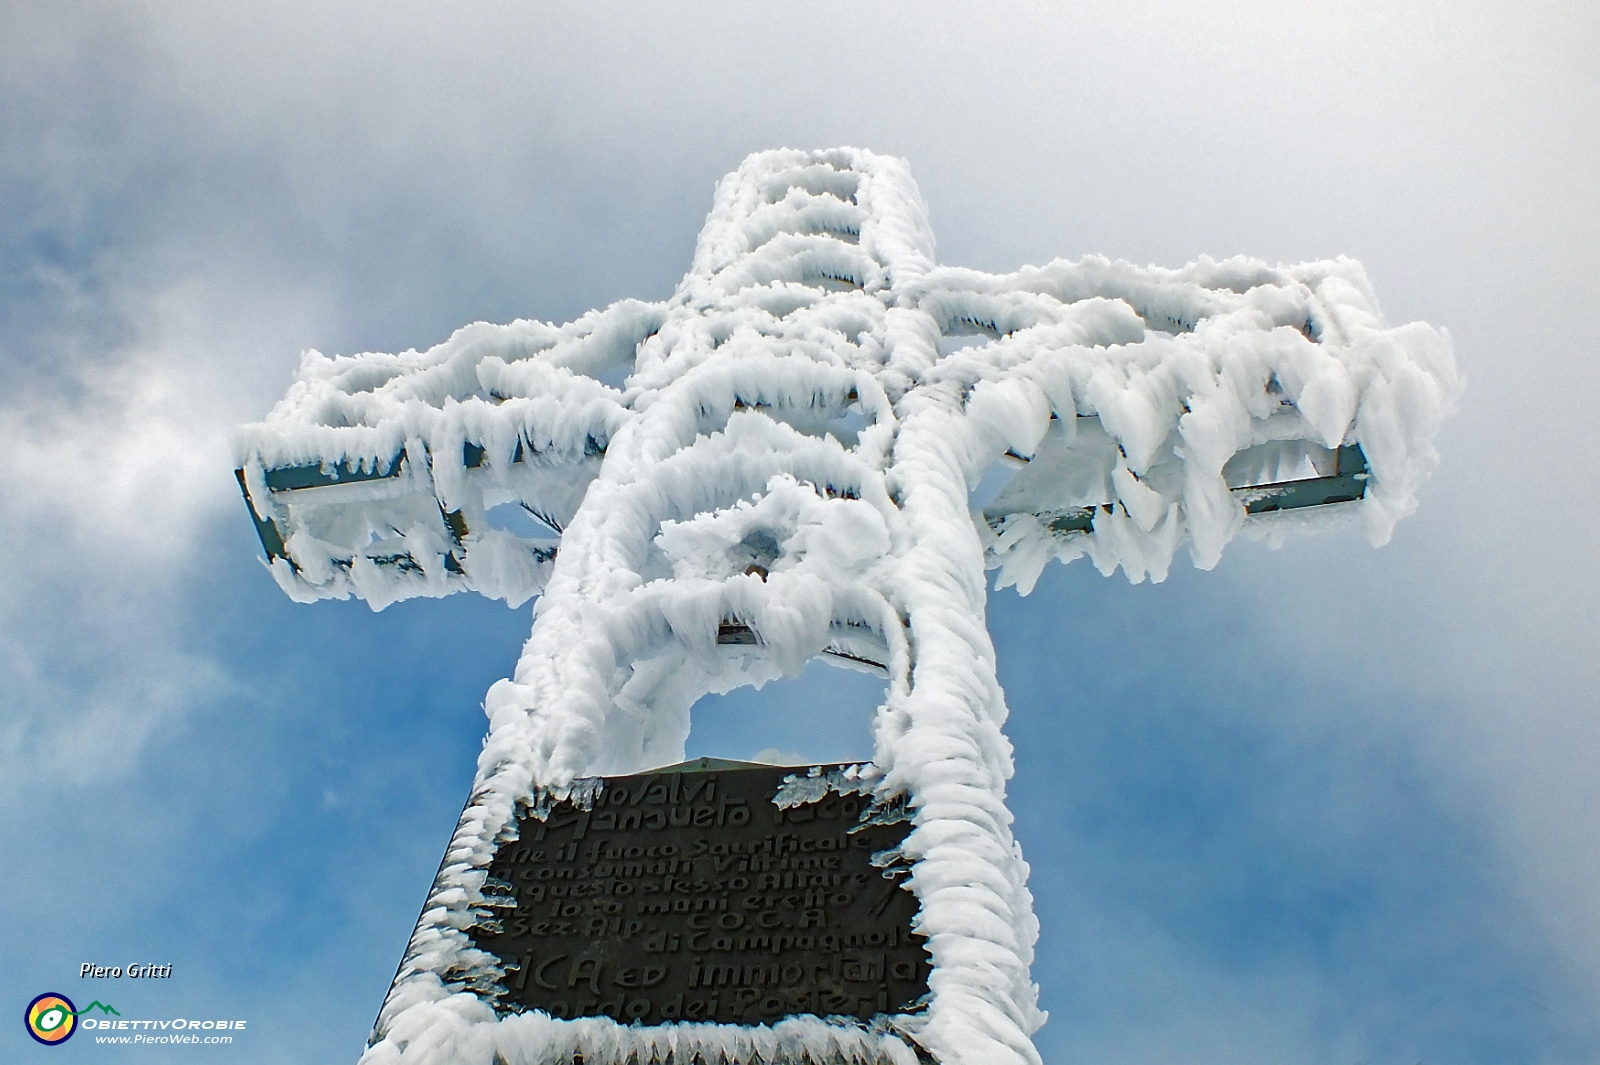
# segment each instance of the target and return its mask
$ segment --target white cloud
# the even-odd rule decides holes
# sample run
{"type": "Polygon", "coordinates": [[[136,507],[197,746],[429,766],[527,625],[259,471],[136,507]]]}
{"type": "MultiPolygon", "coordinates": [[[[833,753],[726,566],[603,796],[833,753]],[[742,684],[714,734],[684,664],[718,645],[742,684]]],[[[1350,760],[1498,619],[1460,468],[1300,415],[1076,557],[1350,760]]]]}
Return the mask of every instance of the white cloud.
{"type": "Polygon", "coordinates": [[[8,708],[0,738],[11,788],[35,779],[73,785],[124,773],[136,765],[143,746],[159,729],[180,724],[193,707],[233,689],[227,665],[186,648],[187,603],[196,581],[215,581],[205,570],[217,522],[244,519],[231,471],[229,440],[234,426],[264,409],[264,379],[259,346],[283,337],[269,325],[248,336],[250,314],[224,279],[188,278],[151,293],[128,283],[101,286],[97,322],[71,304],[55,326],[30,340],[49,373],[15,371],[15,389],[0,406],[0,500],[0,642],[8,708]],[[121,342],[105,343],[93,328],[108,320],[121,342]]]}

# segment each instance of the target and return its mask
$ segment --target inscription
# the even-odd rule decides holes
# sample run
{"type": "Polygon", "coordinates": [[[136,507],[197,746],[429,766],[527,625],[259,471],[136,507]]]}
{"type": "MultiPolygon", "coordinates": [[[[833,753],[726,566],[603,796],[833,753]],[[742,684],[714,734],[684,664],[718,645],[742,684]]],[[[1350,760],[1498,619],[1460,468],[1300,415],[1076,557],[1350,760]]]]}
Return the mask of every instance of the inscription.
{"type": "Polygon", "coordinates": [[[918,1009],[931,969],[922,937],[911,931],[918,903],[903,881],[910,870],[897,856],[911,825],[903,807],[874,807],[869,796],[827,791],[810,801],[781,808],[775,800],[785,779],[807,774],[805,769],[760,766],[605,778],[586,794],[591,802],[557,802],[542,820],[529,813],[519,818],[517,840],[502,844],[488,869],[484,913],[467,933],[478,947],[500,958],[507,973],[495,1005],[503,1013],[537,1008],[559,1018],[598,1017],[652,1025],[686,1020],[756,1025],[799,1014],[860,1018],[918,1009]]]}

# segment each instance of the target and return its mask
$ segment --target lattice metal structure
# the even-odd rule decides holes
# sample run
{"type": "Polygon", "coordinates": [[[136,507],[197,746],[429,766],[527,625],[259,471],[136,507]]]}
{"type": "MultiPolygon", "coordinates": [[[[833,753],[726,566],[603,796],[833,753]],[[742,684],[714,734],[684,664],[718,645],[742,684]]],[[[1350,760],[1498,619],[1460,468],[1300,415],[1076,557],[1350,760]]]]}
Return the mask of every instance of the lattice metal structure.
{"type": "Polygon", "coordinates": [[[986,567],[1026,594],[1047,561],[1088,555],[1101,570],[1160,580],[1181,546],[1209,568],[1232,535],[1350,516],[1381,544],[1437,461],[1431,441],[1459,388],[1447,340],[1428,325],[1385,326],[1359,264],[1344,259],[1285,267],[1239,258],[1160,270],[1092,257],[999,275],[937,265],[926,209],[904,162],[853,149],[761,152],[721,182],[686,278],[666,302],[623,301],[567,324],[471,325],[429,351],[306,359],[286,399],[239,438],[239,478],[275,579],[296,600],[357,595],[379,608],[399,599],[468,590],[518,603],[542,592],[516,672],[487,693],[489,730],[470,799],[363,1062],[710,1060],[1038,1062],[1030,1037],[1042,1021],[1029,971],[1037,925],[1003,793],[1012,764],[985,617],[986,567]],[[504,963],[472,946],[491,860],[538,795],[561,797],[578,780],[680,762],[693,703],[703,695],[794,673],[817,656],[887,678],[866,784],[878,800],[902,802],[915,823],[901,850],[934,970],[919,1008],[874,1022],[800,1014],[760,1026],[630,1023],[495,1012],[483,990],[508,977],[504,963]]]}

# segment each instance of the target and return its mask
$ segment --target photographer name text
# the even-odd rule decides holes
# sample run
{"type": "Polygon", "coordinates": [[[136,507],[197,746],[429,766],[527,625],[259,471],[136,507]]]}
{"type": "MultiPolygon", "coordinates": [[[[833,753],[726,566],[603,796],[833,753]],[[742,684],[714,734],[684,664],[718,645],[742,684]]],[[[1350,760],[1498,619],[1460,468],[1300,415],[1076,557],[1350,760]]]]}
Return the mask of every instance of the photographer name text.
{"type": "Polygon", "coordinates": [[[102,979],[107,978],[159,979],[172,978],[172,965],[140,964],[124,966],[100,966],[84,962],[80,967],[80,978],[102,979]]]}

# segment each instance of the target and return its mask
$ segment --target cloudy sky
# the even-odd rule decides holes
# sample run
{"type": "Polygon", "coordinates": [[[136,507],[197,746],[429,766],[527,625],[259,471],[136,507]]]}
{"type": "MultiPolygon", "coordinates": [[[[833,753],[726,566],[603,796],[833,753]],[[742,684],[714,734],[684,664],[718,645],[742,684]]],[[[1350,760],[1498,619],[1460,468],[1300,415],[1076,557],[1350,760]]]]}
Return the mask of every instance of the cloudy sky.
{"type": "MultiPolygon", "coordinates": [[[[664,298],[686,267],[716,179],[754,149],[852,144],[908,158],[928,200],[943,262],[993,270],[1092,253],[1163,265],[1241,253],[1283,262],[1350,254],[1366,264],[1391,323],[1421,319],[1448,328],[1469,387],[1419,511],[1377,552],[1353,529],[1269,548],[1241,540],[1211,573],[1181,566],[1159,587],[1102,578],[1085,562],[1049,569],[1031,598],[994,592],[989,608],[1017,753],[1012,796],[1043,928],[1035,971],[1052,1018],[1037,1040],[1048,1063],[1559,1063],[1600,1061],[1600,504],[1593,454],[1600,385],[1591,315],[1600,301],[1600,8],[1574,2],[913,4],[780,4],[272,3],[0,0],[0,904],[0,1001],[9,1012],[49,989],[139,1015],[248,1018],[236,1046],[194,1055],[243,1063],[355,1060],[472,779],[485,688],[512,667],[531,613],[464,597],[406,602],[375,615],[358,603],[290,604],[269,579],[230,472],[229,433],[280,397],[304,348],[331,353],[427,347],[471,320],[568,319],[622,297],[664,298]],[[161,985],[79,980],[81,963],[173,965],[161,985]]],[[[863,756],[877,690],[858,675],[812,667],[800,678],[698,705],[688,753],[744,756],[774,746],[815,758],[863,756]]],[[[14,1019],[0,1027],[6,1059],[112,1060],[83,1035],[55,1052],[32,1047],[14,1019]]]]}

